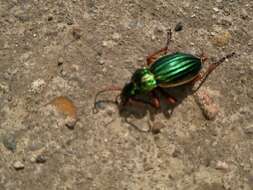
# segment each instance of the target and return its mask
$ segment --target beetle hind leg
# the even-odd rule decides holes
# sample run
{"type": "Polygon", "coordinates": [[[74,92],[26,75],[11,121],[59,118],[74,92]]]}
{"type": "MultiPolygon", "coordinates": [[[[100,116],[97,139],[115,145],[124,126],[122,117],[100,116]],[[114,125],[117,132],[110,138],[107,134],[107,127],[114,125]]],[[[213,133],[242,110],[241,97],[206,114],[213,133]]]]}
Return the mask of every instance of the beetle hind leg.
{"type": "Polygon", "coordinates": [[[198,87],[197,89],[201,88],[200,87],[205,81],[211,73],[214,70],[222,63],[228,59],[234,56],[235,54],[235,52],[232,53],[227,55],[223,57],[217,61],[209,65],[207,69],[204,73],[200,74],[198,74],[194,80],[193,79],[192,84],[196,83],[196,82],[201,80],[201,82],[198,87]]]}

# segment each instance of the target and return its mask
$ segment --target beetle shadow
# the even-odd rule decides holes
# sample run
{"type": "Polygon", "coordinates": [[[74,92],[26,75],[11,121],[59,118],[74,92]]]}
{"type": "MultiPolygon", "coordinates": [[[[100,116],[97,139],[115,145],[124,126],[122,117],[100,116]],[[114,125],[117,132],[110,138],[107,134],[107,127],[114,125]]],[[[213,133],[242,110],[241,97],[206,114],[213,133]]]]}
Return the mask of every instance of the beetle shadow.
{"type": "MultiPolygon", "coordinates": [[[[160,108],[158,109],[148,104],[142,103],[136,103],[129,105],[123,106],[125,107],[118,106],[119,112],[124,121],[136,129],[141,132],[148,132],[152,131],[150,126],[149,125],[149,130],[142,130],[142,127],[141,127],[137,125],[132,121],[129,120],[138,120],[142,119],[148,115],[149,114],[150,119],[152,122],[155,121],[155,115],[162,113],[168,120],[172,115],[174,110],[174,109],[184,101],[184,99],[193,94],[197,91],[194,89],[194,85],[187,84],[178,87],[168,88],[164,88],[165,92],[172,97],[176,99],[176,103],[172,104],[168,104],[165,99],[166,97],[163,93],[159,93],[158,96],[160,100],[160,108]]],[[[142,95],[137,97],[144,102],[150,102],[151,98],[146,95],[142,95]]]]}

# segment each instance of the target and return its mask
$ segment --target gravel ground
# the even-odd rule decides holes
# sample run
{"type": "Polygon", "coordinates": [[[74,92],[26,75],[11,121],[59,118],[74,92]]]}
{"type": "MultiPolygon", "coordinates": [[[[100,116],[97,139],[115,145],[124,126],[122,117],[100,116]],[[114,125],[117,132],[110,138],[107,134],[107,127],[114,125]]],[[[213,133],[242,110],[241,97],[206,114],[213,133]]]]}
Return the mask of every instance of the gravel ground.
{"type": "MultiPolygon", "coordinates": [[[[181,1],[171,0],[144,0],[140,1],[120,0],[74,0],[70,1],[56,0],[1,0],[0,7],[0,190],[84,189],[95,190],[142,190],[253,190],[253,184],[253,53],[253,0],[185,0],[181,1]],[[203,51],[208,55],[210,63],[231,52],[236,52],[236,56],[226,61],[215,70],[195,95],[191,95],[188,88],[175,89],[179,102],[173,109],[169,107],[158,110],[145,106],[130,106],[122,114],[114,104],[99,102],[99,113],[92,113],[95,94],[100,90],[112,85],[123,86],[130,78],[133,72],[146,64],[146,56],[164,46],[168,27],[173,29],[172,49],[197,54],[203,51]],[[153,132],[145,132],[151,127],[153,132]]],[[[109,92],[100,96],[100,100],[113,100],[118,92],[109,92]]]]}

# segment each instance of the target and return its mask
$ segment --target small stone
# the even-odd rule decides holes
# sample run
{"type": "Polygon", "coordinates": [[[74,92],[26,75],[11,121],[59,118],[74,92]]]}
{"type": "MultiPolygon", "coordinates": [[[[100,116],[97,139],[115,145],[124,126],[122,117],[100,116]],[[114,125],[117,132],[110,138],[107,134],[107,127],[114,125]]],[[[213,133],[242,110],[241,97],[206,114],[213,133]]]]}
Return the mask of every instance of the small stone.
{"type": "Polygon", "coordinates": [[[53,16],[51,15],[49,15],[47,19],[48,21],[52,21],[53,20],[53,16]]]}
{"type": "Polygon", "coordinates": [[[232,37],[230,33],[227,31],[220,33],[214,36],[211,40],[213,44],[213,45],[217,46],[222,47],[228,44],[228,43],[232,37]]]}
{"type": "Polygon", "coordinates": [[[245,133],[248,134],[253,134],[253,125],[246,127],[244,130],[245,133]]]}
{"type": "Polygon", "coordinates": [[[115,44],[117,43],[112,40],[107,40],[109,41],[104,41],[102,42],[102,46],[105,47],[111,48],[115,45],[117,45],[115,44]]]}
{"type": "Polygon", "coordinates": [[[241,9],[241,18],[245,20],[249,17],[247,11],[245,9],[241,9]]]}
{"type": "Polygon", "coordinates": [[[37,80],[32,82],[31,86],[31,90],[29,90],[35,94],[39,94],[38,93],[42,92],[42,91],[46,85],[45,81],[42,79],[37,79],[37,80]]]}
{"type": "Polygon", "coordinates": [[[46,162],[47,161],[46,157],[42,155],[39,155],[37,156],[35,162],[36,160],[36,163],[42,164],[46,162]]]}
{"type": "Polygon", "coordinates": [[[101,59],[97,62],[101,65],[104,65],[105,64],[105,60],[101,59]]]}
{"type": "Polygon", "coordinates": [[[68,19],[67,21],[67,25],[73,25],[74,23],[72,19],[68,19]]]}
{"type": "Polygon", "coordinates": [[[120,35],[119,33],[113,33],[112,38],[114,40],[119,40],[121,36],[120,35]]]}
{"type": "Polygon", "coordinates": [[[223,17],[218,21],[221,25],[229,27],[230,26],[233,24],[233,17],[231,16],[225,16],[223,17]]]}
{"type": "Polygon", "coordinates": [[[78,26],[74,26],[72,30],[72,34],[75,40],[76,40],[80,39],[82,35],[82,31],[80,27],[78,26]]]}
{"type": "Polygon", "coordinates": [[[29,146],[29,150],[31,151],[35,151],[43,148],[43,144],[42,144],[38,142],[32,142],[29,146]]]}
{"type": "Polygon", "coordinates": [[[216,167],[214,167],[218,170],[222,170],[226,171],[230,168],[229,167],[227,163],[222,161],[218,161],[216,164],[216,167]]]}
{"type": "Polygon", "coordinates": [[[77,116],[77,109],[73,102],[68,98],[66,97],[60,96],[51,101],[50,104],[56,108],[56,112],[57,110],[59,114],[60,113],[58,120],[61,126],[65,126],[69,128],[70,129],[74,129],[75,126],[78,119],[77,116]]]}
{"type": "Polygon", "coordinates": [[[216,12],[219,12],[219,9],[216,7],[215,7],[212,9],[216,12]]]}
{"type": "Polygon", "coordinates": [[[9,134],[3,137],[3,144],[7,149],[12,151],[13,153],[16,149],[16,145],[17,143],[16,144],[16,139],[14,135],[13,134],[9,134]]]}
{"type": "Polygon", "coordinates": [[[74,129],[75,125],[76,125],[77,119],[76,118],[68,117],[67,117],[65,121],[66,128],[67,127],[70,129],[74,129]]]}
{"type": "Polygon", "coordinates": [[[24,169],[25,166],[24,165],[21,161],[16,161],[13,163],[13,167],[17,170],[21,170],[24,169]]]}
{"type": "Polygon", "coordinates": [[[180,23],[177,23],[174,30],[177,32],[181,31],[183,29],[183,25],[182,22],[178,22],[180,23]]]}
{"type": "Polygon", "coordinates": [[[9,86],[6,84],[0,83],[0,94],[5,94],[9,92],[9,86]]]}
{"type": "Polygon", "coordinates": [[[218,107],[213,101],[206,91],[198,91],[195,95],[195,99],[198,104],[200,107],[202,111],[202,112],[206,119],[210,120],[214,120],[219,111],[218,108],[218,107]]]}
{"type": "Polygon", "coordinates": [[[176,158],[177,157],[181,154],[180,150],[176,149],[175,149],[172,154],[172,157],[176,158]]]}
{"type": "Polygon", "coordinates": [[[63,57],[59,57],[57,62],[58,66],[61,66],[64,62],[64,61],[63,57]]]}
{"type": "Polygon", "coordinates": [[[166,126],[162,123],[160,122],[156,122],[152,125],[151,130],[151,131],[153,134],[157,134],[160,133],[161,129],[165,127],[166,126]]]}

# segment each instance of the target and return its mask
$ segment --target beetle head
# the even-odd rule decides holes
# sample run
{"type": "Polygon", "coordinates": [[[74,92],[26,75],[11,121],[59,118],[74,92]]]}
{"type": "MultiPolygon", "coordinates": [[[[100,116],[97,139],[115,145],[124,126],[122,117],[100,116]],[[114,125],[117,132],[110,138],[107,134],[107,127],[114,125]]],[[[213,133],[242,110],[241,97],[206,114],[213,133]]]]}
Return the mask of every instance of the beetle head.
{"type": "Polygon", "coordinates": [[[129,83],[127,83],[124,87],[121,93],[121,100],[123,105],[124,105],[128,102],[130,98],[135,96],[137,92],[137,88],[135,83],[131,82],[129,83]]]}

